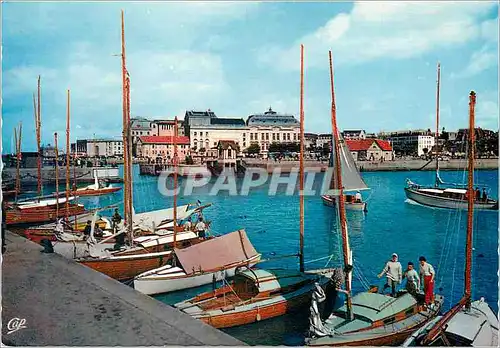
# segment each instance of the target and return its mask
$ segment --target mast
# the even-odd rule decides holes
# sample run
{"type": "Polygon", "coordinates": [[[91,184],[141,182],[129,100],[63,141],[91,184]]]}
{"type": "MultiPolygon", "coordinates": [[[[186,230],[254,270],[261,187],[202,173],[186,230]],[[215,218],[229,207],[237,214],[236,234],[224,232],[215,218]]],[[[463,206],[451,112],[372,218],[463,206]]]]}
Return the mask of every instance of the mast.
{"type": "Polygon", "coordinates": [[[435,181],[435,187],[439,187],[439,158],[438,154],[439,146],[438,148],[439,138],[438,134],[439,132],[439,117],[440,95],[440,64],[438,61],[437,68],[437,82],[436,103],[436,123],[435,144],[436,148],[435,155],[436,176],[435,181]]]}
{"type": "Polygon", "coordinates": [[[304,47],[301,43],[301,51],[300,74],[300,162],[299,166],[300,174],[299,185],[300,207],[300,243],[299,262],[299,266],[300,272],[304,272],[304,197],[303,193],[304,187],[304,154],[303,156],[304,148],[304,81],[304,47]]]}
{"type": "Polygon", "coordinates": [[[446,324],[457,313],[465,306],[466,309],[470,309],[471,303],[471,278],[472,256],[473,219],[474,201],[475,196],[473,189],[474,163],[474,154],[475,136],[474,123],[475,113],[476,95],[474,91],[471,91],[469,97],[469,113],[468,164],[468,185],[467,189],[468,195],[468,212],[467,223],[466,246],[465,273],[464,295],[457,304],[450,309],[433,327],[422,341],[423,344],[427,344],[431,342],[439,335],[446,324]]]}
{"type": "Polygon", "coordinates": [[[471,287],[471,277],[472,255],[473,218],[474,202],[475,195],[473,190],[474,162],[475,153],[474,149],[475,143],[475,131],[474,127],[475,119],[475,113],[476,95],[474,91],[471,91],[469,98],[469,143],[468,176],[468,211],[467,226],[466,249],[465,278],[465,292],[464,296],[468,298],[466,305],[466,309],[470,309],[471,287]]]}
{"type": "Polygon", "coordinates": [[[42,165],[41,142],[41,101],[40,103],[41,95],[41,78],[39,74],[37,82],[37,103],[35,111],[36,115],[36,126],[37,148],[38,153],[37,164],[37,189],[39,197],[43,195],[42,176],[42,165]]]}
{"type": "MultiPolygon", "coordinates": [[[[76,161],[77,147],[77,139],[75,136],[75,151],[73,155],[73,184],[75,188],[74,193],[72,194],[76,195],[76,167],[77,159],[76,161]]],[[[74,229],[76,230],[78,225],[77,218],[78,215],[75,212],[74,219],[75,217],[74,225],[74,229]]],[[[77,196],[74,197],[77,198],[77,196]]]]}
{"type": "Polygon", "coordinates": [[[130,152],[129,141],[130,131],[129,126],[130,118],[129,109],[130,83],[126,66],[125,38],[124,21],[124,12],[122,9],[121,14],[121,46],[122,50],[121,54],[122,62],[122,84],[123,88],[122,92],[123,104],[123,137],[124,159],[124,218],[130,243],[133,241],[132,216],[132,194],[131,189],[130,152]]]}
{"type": "Polygon", "coordinates": [[[15,200],[17,203],[17,199],[19,192],[20,194],[20,168],[21,152],[22,124],[20,121],[19,128],[18,132],[17,130],[17,126],[14,130],[15,143],[16,151],[16,177],[15,196],[15,200]]]}
{"type": "Polygon", "coordinates": [[[58,156],[58,137],[57,132],[54,133],[55,147],[55,167],[56,175],[55,173],[56,189],[56,220],[58,219],[59,215],[59,175],[58,156]]]}
{"type": "Polygon", "coordinates": [[[176,228],[177,226],[177,191],[176,193],[177,187],[177,179],[178,181],[177,172],[178,153],[177,150],[177,138],[178,134],[177,121],[177,115],[175,118],[173,143],[174,151],[173,159],[174,163],[174,185],[173,206],[174,210],[173,211],[173,230],[174,228],[173,237],[174,235],[173,242],[173,248],[176,248],[177,236],[176,228]]]}
{"type": "Polygon", "coordinates": [[[339,133],[337,128],[336,111],[333,68],[332,57],[331,51],[329,51],[330,70],[331,88],[332,103],[331,106],[331,116],[333,144],[332,151],[335,151],[334,162],[335,160],[336,181],[338,192],[338,207],[341,231],[342,233],[342,242],[344,262],[345,278],[347,297],[347,312],[349,320],[353,320],[351,293],[351,280],[350,276],[352,265],[348,237],[346,220],[345,205],[342,180],[340,158],[339,133]]]}
{"type": "MultiPolygon", "coordinates": [[[[66,214],[66,220],[69,216],[69,203],[70,181],[70,91],[68,88],[67,93],[67,108],[66,141],[66,200],[65,204],[66,214]]],[[[75,145],[76,148],[76,142],[75,145]]]]}

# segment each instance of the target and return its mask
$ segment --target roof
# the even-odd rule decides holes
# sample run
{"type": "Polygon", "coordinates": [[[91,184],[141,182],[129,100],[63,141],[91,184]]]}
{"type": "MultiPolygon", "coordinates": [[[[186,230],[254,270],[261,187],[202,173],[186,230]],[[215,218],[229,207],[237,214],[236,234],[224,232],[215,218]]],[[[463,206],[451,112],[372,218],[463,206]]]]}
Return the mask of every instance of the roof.
{"type": "Polygon", "coordinates": [[[238,146],[236,145],[235,141],[231,140],[220,140],[218,144],[218,146],[220,146],[225,150],[229,148],[230,147],[234,149],[235,150],[237,150],[238,146]]]}
{"type": "Polygon", "coordinates": [[[242,262],[258,255],[257,252],[248,238],[244,229],[242,229],[186,248],[182,249],[174,249],[178,260],[187,274],[194,273],[194,271],[207,271],[242,262]]]}
{"type": "Polygon", "coordinates": [[[212,118],[210,122],[213,125],[232,125],[245,126],[245,122],[243,119],[229,118],[212,118]]]}
{"type": "MultiPolygon", "coordinates": [[[[142,143],[159,144],[172,144],[174,143],[173,138],[172,136],[141,136],[139,138],[142,143]]],[[[189,137],[185,136],[178,136],[176,139],[177,144],[182,145],[189,145],[190,141],[189,137]]]]}
{"type": "Polygon", "coordinates": [[[379,148],[380,148],[384,151],[392,151],[392,147],[388,141],[377,139],[361,139],[359,140],[345,140],[348,147],[350,151],[365,151],[369,149],[373,144],[375,142],[379,148]]]}
{"type": "Polygon", "coordinates": [[[298,125],[299,121],[291,114],[279,114],[270,108],[269,110],[261,114],[254,114],[249,116],[246,123],[248,126],[257,125],[284,125],[282,126],[298,125]]]}

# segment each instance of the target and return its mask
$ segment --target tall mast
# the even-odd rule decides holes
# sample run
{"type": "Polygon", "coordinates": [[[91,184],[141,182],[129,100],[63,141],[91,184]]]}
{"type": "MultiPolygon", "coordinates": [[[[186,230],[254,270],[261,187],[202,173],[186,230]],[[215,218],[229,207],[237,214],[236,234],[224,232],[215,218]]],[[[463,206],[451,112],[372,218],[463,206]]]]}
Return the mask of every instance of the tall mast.
{"type": "Polygon", "coordinates": [[[304,47],[301,43],[301,51],[300,74],[300,162],[299,166],[300,174],[299,185],[300,207],[300,243],[299,262],[299,266],[300,272],[304,272],[304,197],[303,193],[304,187],[304,160],[303,156],[304,148],[304,83],[304,47]]]}
{"type": "Polygon", "coordinates": [[[59,175],[58,156],[58,137],[57,132],[54,133],[55,149],[55,167],[56,175],[55,173],[56,189],[56,220],[58,219],[59,215],[59,175]]]}
{"type": "Polygon", "coordinates": [[[474,154],[475,136],[474,123],[475,113],[476,95],[474,91],[471,91],[469,97],[469,113],[468,164],[468,183],[467,187],[468,197],[468,212],[467,223],[466,244],[465,275],[464,294],[460,301],[456,304],[446,313],[442,317],[434,326],[424,338],[422,344],[429,344],[440,334],[445,326],[453,317],[457,313],[465,306],[466,309],[470,309],[471,303],[471,277],[472,255],[473,220],[474,200],[473,182],[474,170],[474,154]]]}
{"type": "Polygon", "coordinates": [[[36,126],[37,146],[38,155],[37,162],[37,189],[39,198],[43,194],[42,177],[42,165],[41,142],[41,85],[41,78],[39,74],[37,82],[37,94],[36,117],[36,122],[37,128],[36,126]]]}
{"type": "MultiPolygon", "coordinates": [[[[77,160],[76,162],[77,146],[77,139],[75,136],[75,150],[73,156],[73,184],[75,188],[74,192],[75,198],[77,198],[76,193],[76,166],[77,160]]],[[[76,231],[78,224],[77,219],[77,215],[75,212],[74,219],[74,228],[76,231]]]]}
{"type": "Polygon", "coordinates": [[[175,118],[173,143],[174,151],[173,159],[174,163],[174,185],[173,206],[174,210],[173,211],[173,230],[174,228],[173,237],[174,235],[173,244],[174,249],[176,246],[176,239],[177,235],[176,231],[177,225],[177,184],[178,177],[177,176],[177,164],[178,160],[177,143],[178,130],[177,125],[177,115],[175,118]]]}
{"type": "Polygon", "coordinates": [[[440,64],[438,61],[437,68],[437,82],[436,103],[436,123],[435,144],[436,148],[435,155],[436,176],[435,181],[435,187],[439,187],[439,173],[438,175],[439,167],[439,159],[438,152],[439,146],[438,148],[439,138],[438,134],[439,132],[439,117],[440,95],[440,64]]]}
{"type": "Polygon", "coordinates": [[[475,119],[475,113],[476,95],[474,91],[471,91],[469,98],[469,143],[468,176],[468,213],[467,226],[466,249],[465,280],[465,297],[469,297],[465,308],[470,309],[471,287],[471,277],[472,255],[473,218],[474,202],[473,179],[474,174],[475,140],[475,131],[474,127],[475,119]]]}
{"type": "Polygon", "coordinates": [[[342,242],[344,262],[345,278],[347,297],[347,311],[348,317],[351,321],[353,318],[351,292],[351,282],[350,275],[352,267],[351,263],[350,250],[348,240],[344,197],[341,171],[339,137],[339,134],[337,126],[335,97],[334,86],[334,78],[333,71],[332,54],[329,50],[330,75],[331,83],[331,94],[332,98],[331,111],[331,119],[333,136],[333,146],[332,151],[335,151],[335,158],[336,181],[338,192],[338,199],[337,197],[340,224],[342,235],[342,242]]]}
{"type": "Polygon", "coordinates": [[[66,199],[65,203],[66,213],[66,220],[69,216],[69,203],[70,181],[70,91],[68,88],[67,93],[67,108],[66,131],[66,199]]]}
{"type": "Polygon", "coordinates": [[[20,171],[21,151],[22,127],[22,123],[20,123],[19,125],[19,129],[17,132],[17,126],[14,130],[15,143],[16,151],[16,179],[15,196],[15,200],[17,203],[17,197],[20,192],[20,171]]]}
{"type": "Polygon", "coordinates": [[[129,139],[130,133],[129,124],[130,120],[129,111],[129,103],[130,83],[126,66],[125,36],[124,23],[124,12],[122,9],[121,14],[121,43],[122,53],[121,51],[122,63],[123,105],[123,136],[124,158],[124,218],[127,229],[128,236],[131,244],[133,240],[132,231],[132,196],[131,187],[130,154],[129,139]]]}

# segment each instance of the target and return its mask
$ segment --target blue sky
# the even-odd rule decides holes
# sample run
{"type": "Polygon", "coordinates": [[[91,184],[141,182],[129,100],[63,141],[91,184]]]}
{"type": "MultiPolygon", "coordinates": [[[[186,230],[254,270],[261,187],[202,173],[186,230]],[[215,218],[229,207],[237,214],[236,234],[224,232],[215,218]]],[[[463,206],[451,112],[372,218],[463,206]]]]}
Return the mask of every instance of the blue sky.
{"type": "Polygon", "coordinates": [[[414,128],[435,128],[436,62],[442,64],[441,124],[449,130],[466,127],[468,94],[471,89],[478,94],[477,126],[498,130],[498,4],[494,2],[372,2],[334,3],[179,2],[147,3],[92,2],[3,3],[2,142],[4,154],[13,150],[13,128],[19,121],[23,122],[23,150],[29,151],[35,148],[32,94],[36,89],[37,74],[42,75],[42,142],[51,144],[55,130],[63,136],[65,131],[66,89],[71,88],[71,138],[119,137],[121,133],[121,86],[120,47],[120,8],[125,10],[128,69],[131,76],[131,115],[155,118],[182,118],[186,109],[212,109],[220,117],[246,117],[252,113],[263,111],[271,105],[277,111],[298,114],[299,90],[300,44],[305,44],[305,128],[311,132],[330,132],[330,111],[328,49],[333,50],[338,121],[340,129],[361,128],[373,132],[414,128]]]}

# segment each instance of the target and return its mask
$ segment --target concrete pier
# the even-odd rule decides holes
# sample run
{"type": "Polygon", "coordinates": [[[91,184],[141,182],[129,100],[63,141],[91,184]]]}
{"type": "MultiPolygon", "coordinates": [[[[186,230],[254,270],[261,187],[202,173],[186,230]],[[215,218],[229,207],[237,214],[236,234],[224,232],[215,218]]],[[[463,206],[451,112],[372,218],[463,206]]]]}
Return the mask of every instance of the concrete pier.
{"type": "Polygon", "coordinates": [[[66,259],[59,255],[41,253],[42,247],[28,240],[7,231],[6,235],[7,251],[3,255],[2,272],[2,342],[7,345],[18,346],[55,346],[59,345],[72,346],[116,346],[213,345],[245,345],[238,340],[133,289],[91,269],[66,259]]]}

